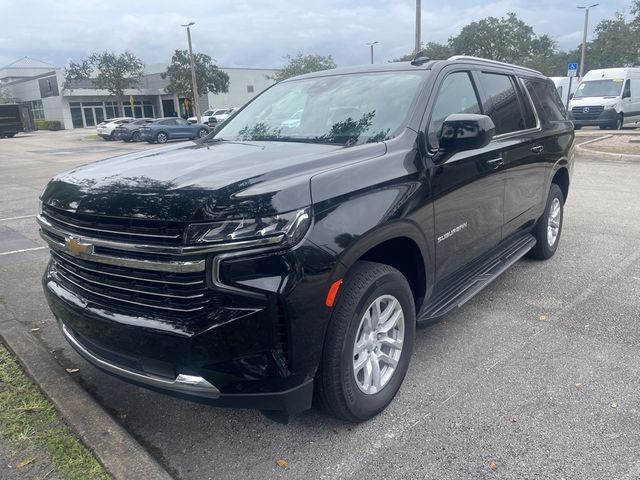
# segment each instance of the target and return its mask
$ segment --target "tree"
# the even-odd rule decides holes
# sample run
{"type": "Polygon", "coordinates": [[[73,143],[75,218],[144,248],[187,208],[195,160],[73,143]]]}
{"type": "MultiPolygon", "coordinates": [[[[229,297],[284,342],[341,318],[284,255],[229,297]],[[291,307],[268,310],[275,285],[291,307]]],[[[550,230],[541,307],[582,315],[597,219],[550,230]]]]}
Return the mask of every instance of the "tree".
{"type": "MultiPolygon", "coordinates": [[[[437,59],[439,60],[446,59],[453,55],[453,52],[449,45],[433,42],[429,42],[421,48],[421,52],[427,57],[431,59],[437,59]]],[[[410,61],[414,59],[415,55],[414,53],[410,53],[391,61],[394,62],[403,62],[410,61]]]]}
{"type": "Polygon", "coordinates": [[[640,11],[632,10],[639,14],[632,22],[627,22],[623,13],[617,11],[614,18],[602,20],[595,28],[595,37],[593,41],[587,44],[587,62],[589,69],[599,68],[632,66],[638,63],[640,43],[638,36],[640,32],[634,24],[640,22],[640,11]]]}
{"type": "Polygon", "coordinates": [[[555,43],[547,34],[539,37],[534,33],[533,28],[519,19],[515,13],[509,13],[503,18],[489,17],[471,23],[463,28],[458,36],[449,38],[449,46],[457,54],[471,55],[516,64],[523,65],[535,58],[545,57],[549,59],[555,52],[555,43]]]}
{"type": "Polygon", "coordinates": [[[13,99],[7,89],[1,86],[0,87],[0,104],[12,103],[13,99]]]}
{"type": "Polygon", "coordinates": [[[272,76],[267,76],[267,78],[274,80],[278,82],[291,77],[308,73],[336,68],[336,65],[331,55],[326,56],[318,55],[304,55],[300,53],[294,57],[290,55],[283,57],[287,64],[272,76]]]}
{"type": "MultiPolygon", "coordinates": [[[[170,64],[166,71],[162,74],[162,78],[169,78],[169,83],[166,89],[167,93],[185,97],[190,99],[193,103],[194,99],[191,68],[188,50],[175,50],[170,64]]],[[[206,94],[210,92],[214,94],[227,92],[229,87],[229,76],[215,65],[212,58],[208,55],[200,53],[194,53],[194,58],[197,86],[200,94],[206,94]]]]}
{"type": "Polygon", "coordinates": [[[71,61],[65,69],[65,79],[64,88],[71,89],[80,81],[87,80],[97,89],[104,89],[117,98],[119,114],[123,114],[124,89],[136,88],[144,71],[144,64],[138,57],[127,51],[121,54],[105,51],[100,53],[94,53],[89,57],[78,62],[71,61]]]}

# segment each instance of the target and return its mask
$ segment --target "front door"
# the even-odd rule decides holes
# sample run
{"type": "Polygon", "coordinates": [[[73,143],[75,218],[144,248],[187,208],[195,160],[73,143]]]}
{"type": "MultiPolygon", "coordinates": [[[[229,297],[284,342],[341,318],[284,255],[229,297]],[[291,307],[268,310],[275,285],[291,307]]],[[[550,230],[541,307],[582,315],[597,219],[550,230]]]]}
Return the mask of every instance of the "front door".
{"type": "MultiPolygon", "coordinates": [[[[454,273],[494,247],[501,241],[503,220],[504,180],[501,155],[496,146],[492,143],[482,149],[459,152],[431,167],[431,180],[434,197],[436,282],[454,273]]],[[[430,151],[435,152],[438,147],[438,135],[447,116],[454,113],[483,113],[477,90],[469,71],[450,71],[445,71],[432,105],[427,128],[430,151]]]]}

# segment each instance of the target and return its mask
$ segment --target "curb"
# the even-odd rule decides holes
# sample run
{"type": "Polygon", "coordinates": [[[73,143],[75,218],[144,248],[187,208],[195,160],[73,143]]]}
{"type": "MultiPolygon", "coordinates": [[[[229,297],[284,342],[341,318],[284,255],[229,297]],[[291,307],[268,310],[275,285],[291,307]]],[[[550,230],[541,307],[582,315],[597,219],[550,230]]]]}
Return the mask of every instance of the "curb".
{"type": "Polygon", "coordinates": [[[28,375],[54,405],[66,423],[98,460],[109,474],[116,480],[172,480],[172,478],[146,450],[78,385],[52,358],[50,354],[42,344],[13,319],[0,320],[0,338],[15,356],[28,375]]]}
{"type": "Polygon", "coordinates": [[[584,148],[584,146],[589,144],[598,142],[612,137],[614,136],[610,134],[608,134],[576,145],[576,150],[582,153],[602,155],[603,156],[615,158],[621,160],[631,160],[640,159],[640,154],[626,154],[606,152],[601,151],[596,149],[592,149],[584,148]]]}

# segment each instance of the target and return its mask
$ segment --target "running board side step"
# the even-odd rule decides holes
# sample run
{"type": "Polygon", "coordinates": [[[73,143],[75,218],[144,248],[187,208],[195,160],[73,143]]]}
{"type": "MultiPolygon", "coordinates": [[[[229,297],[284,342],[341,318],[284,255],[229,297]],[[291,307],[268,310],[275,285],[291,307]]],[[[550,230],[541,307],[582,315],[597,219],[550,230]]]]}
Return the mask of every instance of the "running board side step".
{"type": "Polygon", "coordinates": [[[516,262],[535,246],[537,240],[530,234],[515,239],[496,254],[491,256],[461,276],[457,280],[435,295],[422,310],[417,319],[418,323],[428,323],[441,318],[455,309],[460,307],[488,285],[502,273],[516,262]]]}

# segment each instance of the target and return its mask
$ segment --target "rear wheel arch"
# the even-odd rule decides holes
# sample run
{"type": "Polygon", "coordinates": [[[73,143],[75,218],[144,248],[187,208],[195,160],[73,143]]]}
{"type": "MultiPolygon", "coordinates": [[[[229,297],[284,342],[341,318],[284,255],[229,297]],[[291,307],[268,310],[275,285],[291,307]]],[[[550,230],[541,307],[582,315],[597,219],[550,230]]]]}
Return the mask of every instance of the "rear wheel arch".
{"type": "Polygon", "coordinates": [[[569,173],[566,167],[561,167],[554,172],[551,183],[559,186],[562,192],[563,196],[563,202],[566,203],[567,196],[568,196],[570,180],[569,179],[569,173]]]}

